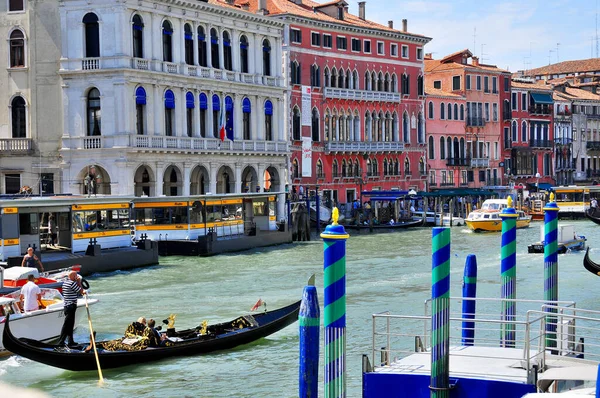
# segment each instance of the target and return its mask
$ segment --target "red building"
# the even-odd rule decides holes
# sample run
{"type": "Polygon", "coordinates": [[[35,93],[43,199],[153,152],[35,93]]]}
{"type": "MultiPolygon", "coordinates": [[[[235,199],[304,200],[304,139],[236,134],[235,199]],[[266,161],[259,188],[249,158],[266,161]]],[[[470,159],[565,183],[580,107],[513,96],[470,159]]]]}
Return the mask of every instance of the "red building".
{"type": "Polygon", "coordinates": [[[424,93],[423,64],[423,46],[431,40],[424,36],[408,33],[405,19],[401,30],[394,29],[392,21],[385,26],[366,19],[365,2],[359,2],[359,16],[348,13],[348,3],[342,0],[321,4],[308,0],[271,0],[257,3],[250,1],[250,9],[263,7],[269,15],[283,19],[290,24],[284,42],[284,61],[289,63],[290,102],[290,137],[292,145],[290,181],[294,189],[313,189],[318,185],[325,196],[336,202],[348,203],[359,197],[359,190],[425,190],[426,178],[426,143],[423,111],[424,93]]]}
{"type": "Polygon", "coordinates": [[[553,112],[553,96],[552,87],[541,81],[534,81],[533,79],[513,78],[511,89],[511,107],[512,117],[510,134],[505,133],[504,140],[504,157],[505,169],[515,183],[522,185],[542,183],[554,185],[553,159],[554,139],[553,112]]]}
{"type": "Polygon", "coordinates": [[[428,163],[431,168],[429,180],[432,188],[452,188],[461,186],[473,188],[494,187],[502,184],[504,171],[501,165],[503,131],[509,128],[511,115],[509,106],[510,90],[510,73],[493,65],[482,64],[466,49],[447,56],[439,60],[434,60],[428,55],[425,60],[426,85],[430,90],[433,98],[427,100],[428,118],[428,132],[431,136],[428,163]],[[464,103],[464,113],[460,110],[464,103]]]}

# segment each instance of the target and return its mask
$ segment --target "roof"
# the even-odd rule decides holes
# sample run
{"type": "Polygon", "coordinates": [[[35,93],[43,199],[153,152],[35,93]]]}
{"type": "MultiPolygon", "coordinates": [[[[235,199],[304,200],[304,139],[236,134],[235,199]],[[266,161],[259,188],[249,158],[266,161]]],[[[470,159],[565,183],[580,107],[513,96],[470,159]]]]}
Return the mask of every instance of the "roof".
{"type": "MultiPolygon", "coordinates": [[[[321,22],[325,22],[351,26],[360,28],[380,30],[392,33],[409,35],[424,39],[431,40],[427,37],[422,35],[402,31],[391,28],[387,25],[380,24],[366,19],[364,20],[355,15],[349,13],[345,13],[344,20],[340,20],[329,15],[320,9],[330,5],[341,3],[342,6],[346,3],[342,0],[337,0],[324,3],[318,3],[311,0],[301,0],[301,4],[297,4],[289,0],[266,0],[266,4],[269,15],[278,15],[289,14],[321,22]]],[[[236,7],[245,2],[249,4],[249,12],[256,12],[258,9],[258,0],[233,0],[236,7]]],[[[208,0],[214,4],[227,4],[216,0],[208,0]]]]}
{"type": "Polygon", "coordinates": [[[424,59],[424,68],[425,72],[436,72],[459,69],[478,69],[482,72],[488,71],[492,72],[509,73],[508,71],[497,67],[496,65],[482,64],[475,65],[472,63],[461,63],[462,59],[467,58],[472,58],[472,60],[476,59],[468,49],[464,49],[448,55],[439,60],[429,59],[424,59]]]}
{"type": "Polygon", "coordinates": [[[565,87],[565,92],[560,94],[565,94],[573,100],[591,100],[600,101],[600,95],[591,92],[583,89],[568,87],[569,86],[565,87]]]}
{"type": "Polygon", "coordinates": [[[600,58],[592,58],[588,59],[565,61],[558,63],[525,71],[524,74],[528,76],[550,75],[569,74],[600,71],[600,58]]]}
{"type": "Polygon", "coordinates": [[[545,84],[545,82],[541,81],[526,82],[524,81],[517,81],[513,79],[511,83],[512,88],[532,90],[541,91],[546,91],[551,92],[552,88],[549,84],[545,84]]]}

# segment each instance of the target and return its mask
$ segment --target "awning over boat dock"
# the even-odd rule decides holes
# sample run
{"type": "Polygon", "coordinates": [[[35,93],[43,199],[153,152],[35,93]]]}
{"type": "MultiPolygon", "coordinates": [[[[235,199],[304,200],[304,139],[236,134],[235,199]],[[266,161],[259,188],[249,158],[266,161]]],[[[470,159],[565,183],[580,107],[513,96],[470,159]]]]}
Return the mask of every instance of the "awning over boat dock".
{"type": "Polygon", "coordinates": [[[499,193],[487,190],[473,189],[464,188],[466,189],[442,190],[431,192],[419,192],[418,195],[425,197],[454,197],[475,196],[497,196],[499,193]]]}

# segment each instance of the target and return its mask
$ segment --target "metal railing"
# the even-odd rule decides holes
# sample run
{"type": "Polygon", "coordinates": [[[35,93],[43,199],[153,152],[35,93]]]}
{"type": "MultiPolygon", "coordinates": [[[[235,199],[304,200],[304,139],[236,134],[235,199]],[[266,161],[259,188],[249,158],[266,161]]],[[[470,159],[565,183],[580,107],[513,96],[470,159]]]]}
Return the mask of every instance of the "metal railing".
{"type": "Polygon", "coordinates": [[[471,159],[467,157],[468,158],[448,158],[446,162],[447,166],[470,166],[471,164],[471,159]]]}
{"type": "MultiPolygon", "coordinates": [[[[600,360],[600,337],[597,333],[597,329],[600,325],[600,311],[578,309],[573,301],[559,301],[549,304],[542,300],[517,300],[486,298],[467,299],[476,301],[477,314],[462,314],[451,310],[462,308],[462,297],[450,297],[451,307],[449,328],[450,334],[450,346],[464,346],[468,344],[480,347],[502,347],[501,337],[507,330],[514,331],[510,341],[504,340],[505,347],[519,349],[522,367],[528,372],[534,372],[534,365],[543,370],[547,359],[549,354],[561,356],[576,357],[582,354],[581,342],[585,342],[585,359],[600,360]],[[519,312],[512,320],[503,320],[500,315],[503,303],[513,302],[519,312]],[[475,332],[472,340],[468,340],[467,344],[463,344],[463,322],[472,322],[475,332]]],[[[385,312],[372,314],[372,338],[371,361],[375,369],[389,365],[411,355],[417,354],[430,355],[431,349],[431,300],[426,300],[424,307],[424,315],[395,315],[385,312]]],[[[490,359],[514,359],[515,352],[496,351],[490,359]]],[[[450,350],[450,356],[456,355],[469,356],[469,353],[450,350]]]]}
{"type": "Polygon", "coordinates": [[[283,154],[289,152],[289,143],[282,141],[246,141],[242,140],[232,141],[227,140],[222,142],[218,139],[214,138],[189,137],[150,136],[133,134],[129,136],[129,147],[136,148],[153,149],[157,151],[168,149],[185,149],[191,151],[234,151],[247,152],[270,153],[276,153],[283,154]]]}
{"type": "Polygon", "coordinates": [[[331,152],[371,152],[394,151],[400,151],[404,150],[404,142],[396,142],[354,141],[327,141],[325,144],[325,150],[331,152]]]}
{"type": "Polygon", "coordinates": [[[466,121],[466,125],[469,127],[481,127],[485,126],[486,121],[485,120],[483,117],[467,117],[466,121]]]}
{"type": "Polygon", "coordinates": [[[586,149],[592,151],[599,151],[600,149],[600,141],[588,141],[586,144],[586,149]]]}
{"type": "Polygon", "coordinates": [[[490,162],[489,158],[472,158],[471,160],[471,164],[470,164],[472,168],[485,168],[489,167],[490,162]]]}
{"type": "Polygon", "coordinates": [[[531,139],[530,142],[530,147],[539,148],[552,148],[553,146],[553,141],[551,140],[537,139],[531,139]]]}
{"type": "Polygon", "coordinates": [[[399,102],[401,97],[399,93],[375,91],[338,88],[324,87],[323,93],[325,98],[330,98],[350,100],[376,101],[387,102],[399,102]]]}

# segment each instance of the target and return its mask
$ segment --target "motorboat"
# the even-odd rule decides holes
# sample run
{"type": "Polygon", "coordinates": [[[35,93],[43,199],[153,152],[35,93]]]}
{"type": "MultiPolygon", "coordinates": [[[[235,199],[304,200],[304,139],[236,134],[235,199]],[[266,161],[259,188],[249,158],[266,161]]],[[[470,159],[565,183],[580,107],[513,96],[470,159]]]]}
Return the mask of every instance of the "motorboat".
{"type": "MultiPolygon", "coordinates": [[[[149,362],[177,356],[189,356],[230,349],[253,342],[283,329],[298,320],[300,300],[285,307],[260,313],[241,316],[230,321],[211,325],[204,323],[195,328],[178,331],[169,325],[166,332],[161,332],[160,343],[154,346],[149,345],[150,336],[148,328],[142,328],[139,335],[131,332],[139,329],[135,327],[136,322],[128,327],[126,337],[108,341],[96,341],[99,363],[102,369],[108,369],[149,362]]],[[[67,348],[44,343],[35,338],[19,338],[15,328],[16,323],[11,315],[7,320],[3,333],[3,342],[10,351],[37,362],[72,371],[85,371],[94,370],[97,366],[95,356],[85,350],[88,344],[67,348]]]]}
{"type": "MultiPolygon", "coordinates": [[[[579,235],[575,232],[573,225],[559,225],[557,231],[558,253],[563,254],[569,251],[579,251],[585,249],[587,240],[585,236],[579,235]]],[[[539,241],[528,246],[528,253],[544,253],[544,249],[545,229],[543,224],[540,228],[540,241],[539,241]]]]}
{"type": "MultiPolygon", "coordinates": [[[[476,232],[483,231],[502,231],[502,221],[500,214],[505,208],[509,207],[509,199],[486,199],[482,205],[481,209],[474,210],[470,213],[465,221],[467,226],[472,230],[476,232]]],[[[531,217],[521,210],[517,210],[516,228],[525,228],[529,227],[531,221],[531,217]]],[[[510,200],[510,207],[512,207],[512,200],[510,200]]]]}
{"type": "MultiPolygon", "coordinates": [[[[19,302],[20,291],[16,291],[8,295],[0,297],[0,333],[6,327],[7,316],[10,316],[11,322],[12,333],[19,338],[28,338],[40,341],[51,341],[59,337],[64,321],[64,310],[63,297],[57,289],[41,288],[42,302],[45,308],[29,312],[21,312],[18,302],[19,302]]],[[[76,311],[75,326],[85,315],[85,311],[76,311]]],[[[0,356],[11,355],[0,341],[0,356]]],[[[78,299],[77,307],[85,307],[85,299],[78,299]]],[[[88,305],[93,305],[99,301],[96,299],[88,299],[88,305]]]]}
{"type": "MultiPolygon", "coordinates": [[[[446,213],[442,215],[428,210],[425,214],[425,225],[432,226],[450,226],[450,222],[452,226],[464,226],[465,222],[464,218],[455,216],[450,217],[450,214],[446,213]]],[[[423,221],[423,211],[416,211],[412,213],[412,219],[416,221],[423,221]]]]}
{"type": "MultiPolygon", "coordinates": [[[[62,283],[68,278],[68,274],[72,271],[80,272],[81,266],[76,264],[75,266],[61,269],[54,271],[40,273],[37,268],[31,267],[23,267],[17,266],[0,270],[0,296],[19,290],[22,286],[26,284],[30,275],[33,275],[35,283],[41,287],[56,289],[60,292],[62,288],[62,283]]],[[[82,284],[84,289],[89,288],[89,283],[83,277],[82,284]]]]}

